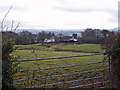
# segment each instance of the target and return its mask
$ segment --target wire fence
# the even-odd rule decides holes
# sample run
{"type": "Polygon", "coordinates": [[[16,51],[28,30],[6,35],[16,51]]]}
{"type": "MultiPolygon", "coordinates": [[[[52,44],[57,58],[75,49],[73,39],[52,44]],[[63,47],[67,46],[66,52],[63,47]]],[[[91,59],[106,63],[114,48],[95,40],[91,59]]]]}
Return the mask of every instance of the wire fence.
{"type": "Polygon", "coordinates": [[[110,62],[108,61],[104,61],[103,59],[103,55],[106,53],[98,53],[94,54],[80,55],[70,56],[58,57],[46,58],[32,59],[18,60],[21,61],[21,65],[25,65],[23,66],[24,70],[19,70],[14,79],[14,83],[16,87],[21,88],[104,88],[109,87],[109,70],[110,62]],[[28,65],[30,63],[32,63],[30,67],[24,68],[24,67],[28,65]],[[87,61],[86,59],[87,57],[87,61]],[[33,64],[33,67],[32,65],[33,64]]]}

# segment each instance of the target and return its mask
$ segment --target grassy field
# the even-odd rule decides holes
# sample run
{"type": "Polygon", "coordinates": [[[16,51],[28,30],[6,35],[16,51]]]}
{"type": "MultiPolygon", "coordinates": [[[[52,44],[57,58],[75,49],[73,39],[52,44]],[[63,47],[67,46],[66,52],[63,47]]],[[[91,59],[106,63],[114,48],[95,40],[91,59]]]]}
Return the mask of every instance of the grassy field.
{"type": "MultiPolygon", "coordinates": [[[[40,44],[36,44],[34,45],[19,45],[14,47],[18,47],[18,51],[17,49],[13,54],[14,56],[18,56],[19,54],[19,60],[24,59],[31,59],[40,58],[57,57],[66,56],[79,55],[92,54],[90,53],[72,52],[58,51],[54,51],[54,48],[65,48],[71,46],[73,51],[73,49],[77,50],[81,50],[86,51],[89,45],[91,47],[95,46],[95,44],[93,45],[90,44],[90,45],[87,44],[83,45],[84,49],[82,48],[81,49],[77,47],[81,47],[80,45],[70,45],[66,46],[60,45],[55,45],[53,46],[49,45],[41,46],[40,44]]],[[[22,70],[32,69],[45,68],[54,67],[65,66],[79,64],[89,63],[103,61],[103,55],[96,55],[98,56],[94,56],[78,57],[74,58],[58,59],[45,60],[37,61],[21,62],[20,66],[22,67],[22,70]]],[[[48,76],[60,75],[64,74],[80,72],[85,71],[97,69],[102,69],[106,67],[106,63],[101,63],[99,64],[84,65],[73,67],[61,68],[57,69],[43,70],[24,72],[19,72],[15,75],[14,79],[16,80],[21,79],[27,79],[40,77],[44,77],[50,75],[48,76]]],[[[79,79],[85,78],[93,76],[98,76],[103,74],[103,72],[96,72],[94,73],[80,74],[68,76],[52,78],[44,79],[33,80],[20,82],[15,82],[15,86],[18,87],[30,87],[36,85],[41,85],[53,83],[67,81],[79,79]]],[[[100,46],[96,44],[96,51],[100,51],[100,46]]],[[[67,84],[66,86],[65,84],[62,86],[58,86],[61,87],[65,88],[72,84],[67,84]]],[[[95,49],[93,49],[94,50],[95,52],[95,49]]],[[[79,84],[82,82],[78,83],[79,84]]]]}
{"type": "Polygon", "coordinates": [[[95,52],[95,53],[99,52],[103,52],[101,49],[101,48],[100,44],[83,44],[79,45],[63,45],[57,48],[64,50],[74,50],[86,52],[95,52]]]}
{"type": "MultiPolygon", "coordinates": [[[[71,52],[61,52],[47,51],[35,51],[36,55],[37,55],[37,58],[45,58],[54,57],[69,56],[76,55],[80,55],[91,54],[89,53],[77,53],[73,52],[75,53],[71,52]]],[[[69,60],[69,64],[77,64],[78,62],[81,63],[86,63],[98,61],[102,61],[102,57],[104,56],[100,55],[98,56],[93,56],[83,57],[71,58],[71,60],[69,60]],[[71,61],[72,60],[74,61],[71,61]]],[[[20,57],[20,59],[35,59],[36,57],[33,53],[30,53],[33,51],[29,50],[17,50],[15,54],[13,55],[15,56],[19,55],[20,57]]],[[[33,69],[31,68],[38,68],[36,66],[38,65],[34,65],[33,62],[32,60],[31,62],[27,63],[29,62],[24,62],[24,65],[23,62],[21,64],[23,68],[24,69],[29,68],[33,69]],[[32,63],[33,65],[31,65],[32,63]],[[26,65],[27,64],[29,65],[26,65]],[[29,67],[30,66],[32,67],[29,67]]],[[[49,65],[47,65],[48,61],[50,61],[54,63],[54,62],[59,63],[59,64],[55,64],[52,66],[57,66],[61,63],[61,60],[42,60],[44,61],[39,61],[39,62],[43,62],[46,63],[47,66],[49,65]]],[[[42,65],[42,63],[39,65],[42,67],[46,67],[45,65],[42,65]]],[[[38,63],[38,61],[34,61],[35,62],[37,62],[38,63]]]]}
{"type": "Polygon", "coordinates": [[[40,44],[31,44],[27,45],[16,45],[14,46],[18,49],[16,50],[34,50],[32,49],[37,50],[43,51],[43,50],[47,51],[48,50],[52,50],[48,47],[50,47],[50,45],[45,44],[45,46],[44,46],[40,44]]]}

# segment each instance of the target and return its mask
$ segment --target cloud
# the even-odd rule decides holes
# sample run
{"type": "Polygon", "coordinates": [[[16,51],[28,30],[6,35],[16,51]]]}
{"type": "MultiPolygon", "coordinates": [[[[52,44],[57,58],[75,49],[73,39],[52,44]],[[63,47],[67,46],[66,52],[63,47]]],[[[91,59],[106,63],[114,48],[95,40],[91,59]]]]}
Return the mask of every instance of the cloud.
{"type": "Polygon", "coordinates": [[[13,10],[17,11],[21,11],[22,12],[27,10],[27,8],[18,6],[13,6],[13,10]]]}
{"type": "Polygon", "coordinates": [[[35,0],[14,0],[13,4],[11,1],[13,0],[0,0],[4,2],[0,3],[0,16],[3,17],[4,17],[4,15],[8,10],[10,7],[10,5],[13,5],[13,7],[11,10],[11,11],[7,17],[6,20],[11,19],[5,24],[9,24],[10,27],[11,25],[11,20],[13,20],[16,22],[14,23],[20,22],[20,28],[60,28],[77,28],[98,27],[102,28],[107,27],[109,28],[114,27],[116,20],[118,11],[117,10],[117,2],[116,2],[113,0],[107,1],[109,0],[100,1],[92,0],[35,0]],[[29,22],[26,22],[27,21],[29,22]],[[112,24],[114,25],[111,25],[112,24]]]}
{"type": "Polygon", "coordinates": [[[108,12],[114,12],[118,11],[110,8],[75,8],[61,7],[53,7],[53,9],[59,10],[67,12],[71,12],[84,13],[95,12],[99,12],[103,11],[108,12]]]}
{"type": "Polygon", "coordinates": [[[100,13],[104,12],[109,14],[113,16],[111,17],[115,19],[113,20],[114,19],[110,19],[111,23],[112,21],[115,22],[116,22],[118,17],[118,11],[114,9],[110,8],[77,8],[63,7],[52,7],[53,9],[62,11],[66,12],[77,13],[83,13],[83,14],[87,13],[98,12],[102,12],[100,13]]]}
{"type": "MultiPolygon", "coordinates": [[[[10,10],[15,11],[22,12],[27,10],[27,8],[18,6],[12,6],[12,9],[10,10]]],[[[1,5],[0,8],[0,12],[3,13],[7,11],[11,6],[1,5]]]]}
{"type": "Polygon", "coordinates": [[[112,18],[108,18],[108,22],[112,23],[116,23],[117,25],[118,21],[118,15],[113,15],[113,17],[112,18]]]}

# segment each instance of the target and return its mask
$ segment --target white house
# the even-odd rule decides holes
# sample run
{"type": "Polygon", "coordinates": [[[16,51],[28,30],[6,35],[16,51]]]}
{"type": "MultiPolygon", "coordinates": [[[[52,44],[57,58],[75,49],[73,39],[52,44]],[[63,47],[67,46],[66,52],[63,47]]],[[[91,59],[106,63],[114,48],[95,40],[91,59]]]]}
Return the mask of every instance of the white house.
{"type": "Polygon", "coordinates": [[[53,38],[47,39],[44,40],[45,43],[55,42],[54,36],[53,38]]]}

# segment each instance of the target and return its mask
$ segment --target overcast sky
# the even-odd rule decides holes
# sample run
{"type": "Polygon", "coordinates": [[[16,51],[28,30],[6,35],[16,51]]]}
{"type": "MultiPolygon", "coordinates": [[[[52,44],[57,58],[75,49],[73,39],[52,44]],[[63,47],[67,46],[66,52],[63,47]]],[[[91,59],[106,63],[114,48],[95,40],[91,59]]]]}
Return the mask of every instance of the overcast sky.
{"type": "Polygon", "coordinates": [[[11,25],[12,19],[14,22],[14,27],[19,21],[20,23],[20,24],[19,28],[28,29],[82,29],[91,28],[96,29],[94,28],[105,29],[110,29],[117,28],[118,26],[118,1],[120,0],[0,0],[0,21],[1,21],[7,11],[10,7],[11,5],[13,6],[5,21],[5,26],[6,24],[9,28],[11,25]]]}

